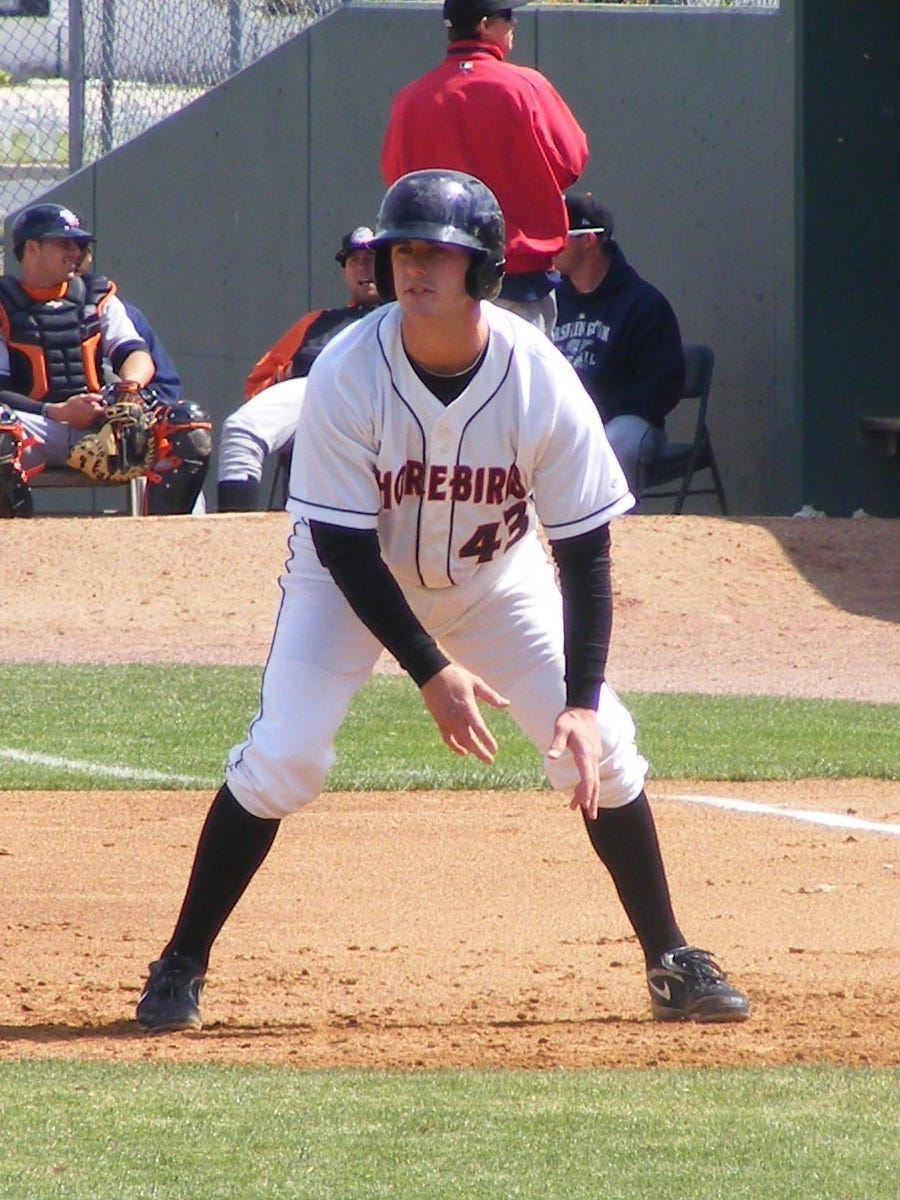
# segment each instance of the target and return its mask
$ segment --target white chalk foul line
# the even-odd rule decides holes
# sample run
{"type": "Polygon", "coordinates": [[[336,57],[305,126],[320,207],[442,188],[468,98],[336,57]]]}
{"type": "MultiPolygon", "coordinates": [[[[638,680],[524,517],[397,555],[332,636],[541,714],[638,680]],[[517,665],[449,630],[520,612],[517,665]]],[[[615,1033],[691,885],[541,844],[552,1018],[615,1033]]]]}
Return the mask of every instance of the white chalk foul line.
{"type": "Polygon", "coordinates": [[[71,759],[8,748],[0,747],[0,758],[40,766],[55,768],[125,780],[138,780],[156,783],[174,783],[189,787],[209,788],[216,782],[205,777],[197,777],[124,767],[71,759]]]}
{"type": "Polygon", "coordinates": [[[734,798],[691,794],[661,794],[659,798],[709,806],[734,811],[773,816],[827,826],[900,836],[900,825],[867,820],[850,815],[808,810],[788,809],[734,798]]]}

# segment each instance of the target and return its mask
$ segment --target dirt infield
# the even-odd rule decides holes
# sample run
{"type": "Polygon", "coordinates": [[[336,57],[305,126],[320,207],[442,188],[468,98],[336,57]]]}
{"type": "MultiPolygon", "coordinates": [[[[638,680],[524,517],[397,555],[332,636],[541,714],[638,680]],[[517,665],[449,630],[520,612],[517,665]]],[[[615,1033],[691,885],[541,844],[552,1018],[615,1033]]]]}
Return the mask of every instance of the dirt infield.
{"type": "MultiPolygon", "coordinates": [[[[893,997],[900,961],[900,836],[865,822],[900,826],[900,784],[855,781],[742,785],[670,782],[649,784],[679,915],[691,939],[716,951],[754,1000],[754,1018],[741,1027],[672,1028],[649,1021],[639,951],[576,818],[555,794],[331,794],[283,827],[273,852],[217,943],[204,1005],[208,1026],[202,1034],[152,1039],[138,1035],[130,1019],[143,972],[172,925],[209,795],[196,793],[0,793],[0,879],[6,901],[5,935],[0,943],[0,1057],[57,1057],[379,1066],[650,1066],[816,1062],[900,1065],[893,997]],[[711,795],[777,809],[735,811],[700,802],[711,795]],[[803,822],[786,809],[830,815],[803,822]]],[[[617,522],[614,533],[617,616],[610,676],[623,689],[751,692],[898,701],[900,692],[900,523],[879,521],[728,520],[643,517],[617,522]]],[[[0,522],[0,550],[7,565],[0,600],[0,661],[262,661],[268,642],[287,525],[283,515],[195,519],[0,522]]]]}

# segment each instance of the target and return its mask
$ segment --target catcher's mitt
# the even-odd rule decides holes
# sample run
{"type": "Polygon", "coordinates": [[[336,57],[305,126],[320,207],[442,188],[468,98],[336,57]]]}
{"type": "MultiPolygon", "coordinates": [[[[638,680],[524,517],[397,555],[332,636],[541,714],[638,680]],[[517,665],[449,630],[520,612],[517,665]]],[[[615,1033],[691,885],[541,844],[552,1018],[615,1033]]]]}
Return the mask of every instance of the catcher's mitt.
{"type": "Polygon", "coordinates": [[[104,389],[106,408],[103,422],[98,429],[87,432],[73,446],[66,461],[68,465],[99,481],[123,483],[142,475],[150,475],[161,448],[158,444],[155,418],[151,408],[154,395],[131,381],[120,381],[104,389]]]}

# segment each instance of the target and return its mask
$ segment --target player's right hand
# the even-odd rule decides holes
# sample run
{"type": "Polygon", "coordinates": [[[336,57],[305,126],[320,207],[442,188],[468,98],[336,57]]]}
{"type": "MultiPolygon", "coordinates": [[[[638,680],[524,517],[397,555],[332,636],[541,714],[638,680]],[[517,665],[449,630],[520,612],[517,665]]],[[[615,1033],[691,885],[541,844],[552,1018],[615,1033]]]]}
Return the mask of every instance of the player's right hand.
{"type": "Polygon", "coordinates": [[[574,810],[581,808],[588,819],[597,819],[600,793],[599,768],[602,752],[595,711],[591,709],[567,707],[556,717],[552,740],[546,755],[551,759],[559,759],[567,749],[573,756],[579,776],[569,807],[574,810]]]}
{"type": "Polygon", "coordinates": [[[480,760],[488,764],[492,763],[498,748],[496,741],[483,719],[477,701],[481,699],[497,708],[507,708],[509,700],[493,689],[482,679],[457,663],[450,663],[424,684],[421,689],[423,700],[438,728],[445,744],[456,753],[462,756],[472,753],[480,760]]]}
{"type": "Polygon", "coordinates": [[[47,412],[48,419],[67,424],[76,429],[86,430],[92,428],[103,417],[105,406],[102,396],[98,393],[85,392],[74,395],[61,402],[49,404],[47,412]]]}

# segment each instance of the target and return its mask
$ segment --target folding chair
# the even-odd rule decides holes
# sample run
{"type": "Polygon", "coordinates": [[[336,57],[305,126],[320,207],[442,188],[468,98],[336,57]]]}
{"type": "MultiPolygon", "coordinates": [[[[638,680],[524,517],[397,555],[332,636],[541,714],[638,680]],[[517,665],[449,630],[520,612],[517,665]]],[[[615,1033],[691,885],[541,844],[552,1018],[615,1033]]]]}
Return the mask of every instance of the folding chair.
{"type": "Polygon", "coordinates": [[[75,489],[92,488],[100,490],[111,488],[127,488],[128,492],[126,511],[128,515],[135,517],[143,515],[146,486],[146,479],[142,476],[125,483],[101,483],[74,469],[66,466],[48,466],[28,480],[31,490],[56,489],[75,489]]]}
{"type": "Polygon", "coordinates": [[[681,395],[681,402],[697,402],[697,414],[693,442],[670,442],[663,455],[646,469],[641,499],[674,498],[673,514],[681,514],[687,495],[716,495],[723,516],[729,513],[723,484],[713,451],[707,420],[708,399],[714,364],[714,354],[710,347],[699,344],[688,344],[683,347],[686,367],[685,382],[681,395]],[[692,486],[695,475],[704,470],[711,472],[712,486],[692,486]],[[679,481],[676,488],[665,487],[679,481]]]}

